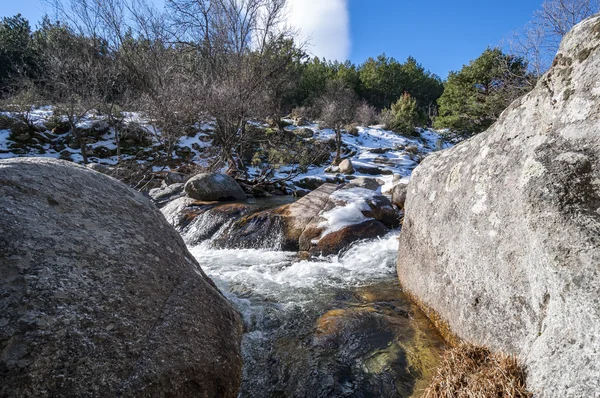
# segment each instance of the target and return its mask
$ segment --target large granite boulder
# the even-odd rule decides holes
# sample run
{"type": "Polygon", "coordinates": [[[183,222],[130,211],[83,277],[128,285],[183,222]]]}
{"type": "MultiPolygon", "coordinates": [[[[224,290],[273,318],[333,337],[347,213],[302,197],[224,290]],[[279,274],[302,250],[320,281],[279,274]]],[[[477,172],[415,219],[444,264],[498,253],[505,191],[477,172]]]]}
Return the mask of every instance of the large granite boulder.
{"type": "Polygon", "coordinates": [[[201,173],[188,180],[185,184],[185,191],[190,198],[202,201],[239,201],[246,200],[247,197],[240,185],[231,177],[225,174],[211,173],[201,173]]]}
{"type": "Polygon", "coordinates": [[[600,14],[581,23],[565,36],[553,65],[532,92],[513,103],[489,130],[451,149],[431,155],[414,171],[409,187],[397,268],[401,283],[429,312],[442,328],[462,338],[516,354],[527,367],[529,388],[539,397],[592,397],[600,391],[600,110],[600,14]]]}
{"type": "Polygon", "coordinates": [[[35,396],[161,396],[236,397],[241,375],[242,361],[240,354],[242,325],[238,314],[203,272],[177,233],[148,199],[112,178],[68,162],[46,159],[21,158],[0,161],[0,391],[0,396],[28,397],[35,396]]]}

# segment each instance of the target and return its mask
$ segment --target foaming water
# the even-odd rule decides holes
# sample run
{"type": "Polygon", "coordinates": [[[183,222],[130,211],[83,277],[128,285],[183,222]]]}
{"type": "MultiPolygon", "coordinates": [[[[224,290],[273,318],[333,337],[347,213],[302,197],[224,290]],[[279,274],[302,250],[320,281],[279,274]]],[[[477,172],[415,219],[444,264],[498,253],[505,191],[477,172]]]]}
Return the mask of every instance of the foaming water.
{"type": "Polygon", "coordinates": [[[301,302],[305,299],[310,300],[314,292],[333,287],[356,286],[377,280],[394,276],[398,242],[398,232],[392,232],[383,238],[357,243],[340,256],[323,257],[304,260],[298,258],[297,253],[255,249],[232,249],[214,250],[208,241],[190,249],[204,270],[225,293],[234,287],[235,291],[245,290],[281,302],[291,300],[301,302]]]}
{"type": "Polygon", "coordinates": [[[435,366],[442,344],[441,339],[422,315],[403,296],[397,283],[395,268],[398,232],[393,232],[382,238],[357,243],[341,255],[301,260],[297,253],[252,249],[232,249],[216,250],[206,241],[190,249],[204,270],[243,315],[246,331],[242,343],[244,371],[240,397],[381,397],[408,397],[418,393],[421,385],[435,366]]]}

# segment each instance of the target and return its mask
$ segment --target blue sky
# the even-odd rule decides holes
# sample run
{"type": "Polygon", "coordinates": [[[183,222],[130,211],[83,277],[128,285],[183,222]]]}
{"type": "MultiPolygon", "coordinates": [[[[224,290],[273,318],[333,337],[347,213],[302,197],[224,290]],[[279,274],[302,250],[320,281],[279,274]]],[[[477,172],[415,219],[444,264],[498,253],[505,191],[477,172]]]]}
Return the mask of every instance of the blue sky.
{"type": "MultiPolygon", "coordinates": [[[[430,0],[426,1],[410,0],[291,0],[290,23],[299,28],[311,43],[309,49],[313,54],[331,59],[349,59],[359,65],[370,56],[374,57],[382,53],[402,61],[411,55],[426,68],[444,78],[450,70],[457,70],[481,53],[486,47],[498,45],[503,38],[529,21],[534,11],[540,7],[542,0],[430,0]]],[[[47,10],[42,0],[0,0],[0,16],[11,16],[20,12],[34,25],[47,10]]],[[[160,5],[165,0],[153,0],[160,5]]]]}

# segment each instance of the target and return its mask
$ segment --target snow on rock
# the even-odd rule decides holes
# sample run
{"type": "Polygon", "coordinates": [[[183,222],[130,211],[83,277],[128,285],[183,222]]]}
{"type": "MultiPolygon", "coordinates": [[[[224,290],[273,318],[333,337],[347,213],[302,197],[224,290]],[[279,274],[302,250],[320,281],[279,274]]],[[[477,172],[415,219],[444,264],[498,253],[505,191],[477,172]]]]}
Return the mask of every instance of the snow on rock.
{"type": "Polygon", "coordinates": [[[329,234],[340,230],[350,225],[359,224],[373,218],[364,216],[363,212],[368,212],[372,209],[368,201],[373,201],[379,194],[372,190],[361,188],[351,188],[335,191],[330,196],[330,200],[337,204],[341,202],[345,204],[323,212],[319,215],[325,220],[318,224],[318,228],[323,228],[320,238],[313,241],[313,243],[317,243],[321,239],[329,234]]]}
{"type": "MultiPolygon", "coordinates": [[[[343,133],[342,138],[343,144],[349,154],[346,158],[350,160],[354,167],[353,177],[364,177],[381,179],[384,183],[381,192],[390,192],[392,187],[398,182],[393,177],[396,175],[407,182],[412,171],[419,163],[422,157],[437,150],[448,148],[452,145],[443,141],[441,135],[434,131],[428,130],[419,130],[415,137],[406,137],[385,129],[381,126],[372,126],[370,127],[358,127],[358,133],[354,135],[343,133]]],[[[309,167],[307,171],[296,176],[292,179],[292,183],[297,187],[299,182],[308,178],[314,180],[334,183],[339,179],[346,179],[337,168],[333,168],[327,165],[309,167]]],[[[324,140],[332,139],[336,134],[330,129],[320,129],[317,123],[301,127],[308,128],[314,131],[313,139],[324,140]]],[[[276,173],[276,177],[283,177],[292,167],[283,167],[276,173]]],[[[294,126],[288,126],[285,130],[292,131],[299,129],[294,126]]]]}

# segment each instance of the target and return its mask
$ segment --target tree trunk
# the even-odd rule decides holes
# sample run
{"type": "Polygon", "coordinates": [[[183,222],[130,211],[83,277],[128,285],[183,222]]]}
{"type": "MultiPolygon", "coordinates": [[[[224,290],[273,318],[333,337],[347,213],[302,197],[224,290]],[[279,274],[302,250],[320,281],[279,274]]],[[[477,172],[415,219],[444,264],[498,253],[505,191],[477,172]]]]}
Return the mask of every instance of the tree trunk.
{"type": "Polygon", "coordinates": [[[85,139],[81,135],[74,122],[71,118],[69,121],[71,127],[71,131],[73,135],[77,140],[80,145],[80,150],[83,160],[84,165],[89,163],[86,151],[86,143],[85,139]]]}
{"type": "Polygon", "coordinates": [[[335,137],[336,143],[336,154],[333,163],[334,166],[338,166],[341,161],[341,145],[342,141],[341,132],[341,128],[336,128],[335,131],[336,139],[335,137]]]}

